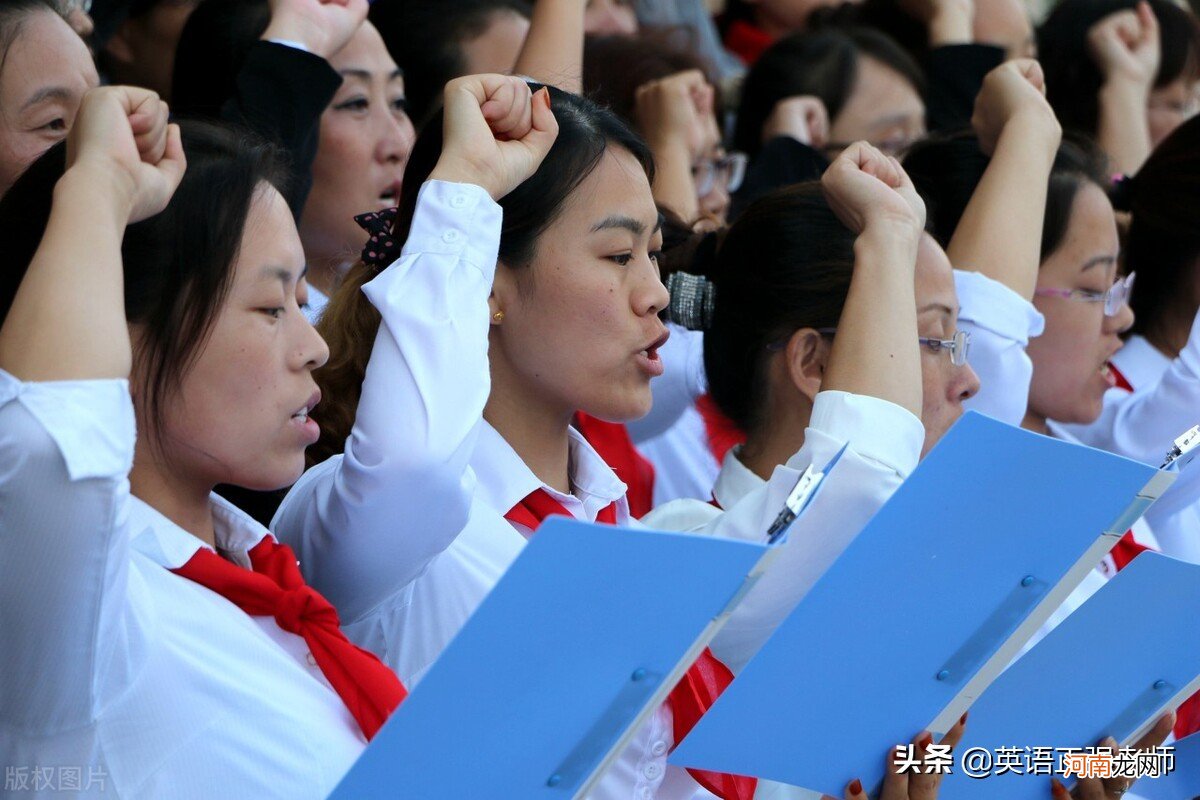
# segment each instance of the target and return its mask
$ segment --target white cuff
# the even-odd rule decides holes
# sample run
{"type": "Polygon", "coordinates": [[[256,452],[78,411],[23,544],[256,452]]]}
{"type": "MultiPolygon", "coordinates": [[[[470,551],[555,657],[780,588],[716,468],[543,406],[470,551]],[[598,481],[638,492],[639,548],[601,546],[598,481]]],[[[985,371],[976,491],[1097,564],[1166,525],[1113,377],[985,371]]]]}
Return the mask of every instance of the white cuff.
{"type": "Polygon", "coordinates": [[[878,398],[839,391],[821,391],[815,399],[809,427],[827,435],[835,440],[847,443],[859,455],[884,465],[905,479],[916,468],[924,442],[924,429],[920,419],[909,411],[893,403],[878,398]]]}
{"type": "Polygon", "coordinates": [[[1044,317],[1031,303],[1003,284],[976,272],[961,271],[956,269],[954,273],[955,286],[960,306],[959,318],[970,322],[977,327],[989,330],[999,336],[1019,343],[1022,347],[1028,344],[1029,339],[1040,335],[1044,328],[1044,317]]]}

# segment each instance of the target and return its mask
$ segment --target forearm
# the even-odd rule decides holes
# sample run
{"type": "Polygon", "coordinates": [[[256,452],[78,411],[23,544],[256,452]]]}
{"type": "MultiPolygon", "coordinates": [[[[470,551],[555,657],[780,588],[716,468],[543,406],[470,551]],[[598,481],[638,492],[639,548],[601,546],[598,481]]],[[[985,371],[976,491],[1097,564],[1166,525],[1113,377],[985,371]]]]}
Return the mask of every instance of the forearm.
{"type": "Polygon", "coordinates": [[[1041,119],[1020,120],[1015,118],[1005,126],[988,167],[965,209],[946,251],[956,269],[978,272],[1003,284],[1027,300],[1032,299],[1040,261],[1040,248],[1049,176],[1061,133],[1041,119]]]}
{"type": "Polygon", "coordinates": [[[656,203],[669,208],[687,222],[691,223],[698,219],[700,212],[696,190],[691,170],[690,156],[686,144],[681,141],[668,140],[660,142],[650,142],[655,164],[655,175],[652,187],[652,193],[656,203]]]}
{"type": "Polygon", "coordinates": [[[1105,84],[1099,92],[1099,111],[1097,141],[1110,159],[1111,170],[1116,173],[1133,174],[1139,170],[1152,149],[1147,118],[1148,89],[1144,86],[1116,79],[1105,84]]]}
{"type": "Polygon", "coordinates": [[[55,187],[52,208],[43,238],[0,331],[0,367],[23,381],[40,381],[119,378],[128,377],[133,359],[125,316],[121,242],[131,206],[129,189],[123,186],[120,177],[97,169],[69,168],[55,187]]]}
{"type": "Polygon", "coordinates": [[[582,89],[582,74],[585,0],[538,0],[535,5],[528,34],[514,69],[515,74],[529,77],[572,93],[580,93],[582,89]]]}
{"type": "Polygon", "coordinates": [[[919,234],[915,231],[881,227],[867,228],[856,240],[853,278],[839,324],[822,390],[835,390],[887,400],[919,416],[922,406],[922,389],[917,334],[914,271],[919,234]]]}
{"type": "Polygon", "coordinates": [[[967,3],[948,3],[935,14],[928,24],[929,38],[931,47],[956,44],[966,44],[973,41],[973,8],[967,3]]]}

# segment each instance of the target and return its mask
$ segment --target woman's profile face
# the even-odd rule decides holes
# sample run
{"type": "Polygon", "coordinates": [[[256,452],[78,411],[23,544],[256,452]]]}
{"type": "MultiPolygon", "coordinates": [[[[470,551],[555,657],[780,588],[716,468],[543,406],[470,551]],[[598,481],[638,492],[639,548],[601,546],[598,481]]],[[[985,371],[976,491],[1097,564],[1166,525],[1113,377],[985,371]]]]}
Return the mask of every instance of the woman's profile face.
{"type": "Polygon", "coordinates": [[[51,11],[35,11],[25,16],[20,23],[20,29],[0,61],[0,195],[4,194],[29,165],[55,144],[65,138],[73,122],[85,92],[99,84],[99,79],[86,45],[63,19],[51,11]]]}
{"type": "MultiPolygon", "coordinates": [[[[1066,423],[1091,423],[1101,414],[1103,394],[1115,383],[1107,363],[1122,345],[1120,334],[1132,325],[1134,315],[1126,304],[1113,318],[1104,315],[1104,304],[1056,296],[1036,296],[1033,303],[1045,317],[1045,333],[1032,339],[1026,349],[1034,365],[1029,406],[1031,414],[1066,423]]],[[[1104,294],[1113,284],[1117,270],[1118,236],[1112,205],[1099,187],[1087,181],[1079,190],[1072,205],[1067,229],[1060,246],[1042,262],[1036,288],[1056,290],[1079,290],[1104,294]]]]}
{"type": "Polygon", "coordinates": [[[1165,86],[1152,90],[1148,101],[1147,118],[1152,146],[1156,147],[1180,125],[1196,114],[1200,107],[1200,82],[1181,77],[1175,81],[1165,86]]]}
{"type": "MultiPolygon", "coordinates": [[[[980,381],[970,365],[954,366],[949,351],[921,346],[921,359],[923,398],[921,418],[926,432],[922,456],[928,452],[964,413],[963,402],[978,393],[980,381]]],[[[915,292],[917,307],[918,336],[931,339],[950,340],[958,329],[958,304],[951,264],[946,254],[930,235],[924,234],[919,248],[915,276],[915,292]]]]}
{"type": "MultiPolygon", "coordinates": [[[[365,239],[353,216],[396,205],[404,170],[415,139],[414,127],[406,113],[404,79],[374,26],[365,22],[346,46],[331,58],[330,63],[342,76],[344,81],[321,118],[319,147],[313,165],[313,184],[302,215],[301,233],[308,258],[314,262],[354,258],[365,239]]],[[[326,293],[333,287],[320,286],[326,293]]]]}
{"type": "MultiPolygon", "coordinates": [[[[901,73],[872,57],[860,54],[854,88],[830,126],[830,141],[837,150],[859,140],[867,141],[888,155],[897,155],[911,143],[925,134],[925,106],[917,90],[901,73]]],[[[835,158],[838,152],[828,152],[830,158],[835,158]]]]}
{"type": "Polygon", "coordinates": [[[513,382],[510,393],[520,402],[567,414],[578,410],[614,422],[642,417],[651,409],[650,380],[663,372],[657,352],[667,334],[658,314],[670,300],[659,274],[656,254],[662,243],[659,216],[644,169],[630,152],[610,145],[591,174],[573,191],[558,217],[538,239],[532,263],[521,268],[498,268],[492,299],[494,310],[504,311],[503,321],[492,327],[490,357],[503,363],[502,373],[513,382]]]}
{"type": "Polygon", "coordinates": [[[308,291],[304,278],[305,260],[292,216],[284,198],[273,188],[263,183],[252,202],[227,296],[218,310],[208,338],[176,391],[165,399],[160,446],[171,462],[165,467],[201,486],[228,483],[256,490],[273,490],[293,483],[304,470],[304,449],[318,439],[317,423],[307,415],[319,394],[311,373],[328,359],[328,348],[301,311],[308,291]]]}

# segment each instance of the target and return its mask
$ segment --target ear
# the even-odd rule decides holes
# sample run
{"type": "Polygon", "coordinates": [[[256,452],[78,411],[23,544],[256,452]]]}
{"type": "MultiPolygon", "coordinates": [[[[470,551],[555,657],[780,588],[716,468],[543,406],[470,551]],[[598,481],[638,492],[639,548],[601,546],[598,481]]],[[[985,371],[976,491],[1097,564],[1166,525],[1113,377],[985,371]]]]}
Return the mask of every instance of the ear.
{"type": "Polygon", "coordinates": [[[503,315],[509,313],[516,305],[516,298],[518,293],[517,278],[514,271],[510,269],[502,262],[498,262],[492,289],[488,299],[490,321],[493,326],[501,324],[503,320],[503,315]],[[501,319],[496,319],[499,313],[501,319]]]}
{"type": "Polygon", "coordinates": [[[126,65],[131,64],[134,58],[133,52],[128,39],[128,20],[124,20],[105,43],[103,49],[106,55],[114,61],[126,65]]]}
{"type": "Polygon", "coordinates": [[[829,339],[811,328],[803,328],[798,330],[789,338],[785,352],[788,374],[795,388],[813,402],[820,390],[830,350],[829,339]]]}

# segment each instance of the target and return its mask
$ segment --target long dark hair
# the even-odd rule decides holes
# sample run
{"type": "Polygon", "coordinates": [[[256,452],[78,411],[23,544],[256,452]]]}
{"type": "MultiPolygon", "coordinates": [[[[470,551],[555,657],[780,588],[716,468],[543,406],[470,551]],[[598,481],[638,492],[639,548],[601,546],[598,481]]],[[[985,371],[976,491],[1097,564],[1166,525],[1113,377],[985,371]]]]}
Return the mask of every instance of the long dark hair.
{"type": "MultiPolygon", "coordinates": [[[[539,237],[555,221],[573,191],[594,170],[609,147],[617,147],[631,152],[653,180],[653,162],[649,149],[641,139],[613,113],[581,97],[548,86],[559,133],[552,148],[534,175],[500,200],[503,216],[498,258],[509,269],[525,269],[534,258],[539,237]]],[[[321,317],[318,329],[329,345],[331,355],[327,364],[313,373],[326,398],[314,415],[321,428],[321,438],[309,451],[309,461],[314,464],[342,451],[356,414],[362,382],[380,320],[379,313],[360,290],[377,272],[361,261],[351,268],[321,317]]],[[[406,240],[414,217],[419,192],[441,156],[443,141],[443,115],[440,108],[418,137],[406,168],[392,237],[397,241],[406,240]]],[[[542,87],[531,83],[534,92],[542,87]]]]}
{"type": "Polygon", "coordinates": [[[924,94],[924,76],[914,60],[898,45],[884,34],[865,28],[849,28],[844,30],[830,29],[790,35],[774,43],[756,62],[745,78],[734,137],[734,147],[753,156],[762,148],[762,128],[778,101],[798,95],[811,95],[819,98],[826,107],[831,124],[852,94],[857,79],[859,59],[865,56],[875,59],[901,74],[919,94],[924,94]]]}
{"type": "MultiPolygon", "coordinates": [[[[144,418],[156,428],[161,424],[164,405],[201,352],[229,288],[252,200],[263,184],[285,188],[284,175],[273,147],[246,135],[209,123],[185,122],[181,124],[183,146],[188,160],[187,172],[165,211],[126,229],[122,246],[126,320],[139,326],[141,334],[134,360],[141,383],[134,392],[141,399],[144,418]]],[[[6,316],[17,289],[36,250],[48,219],[54,185],[65,169],[65,142],[50,149],[22,176],[0,202],[0,287],[0,322],[6,316]]]]}
{"type": "Polygon", "coordinates": [[[444,86],[450,80],[468,73],[462,46],[485,32],[497,13],[515,13],[529,19],[532,5],[525,0],[375,0],[367,17],[380,33],[391,56],[404,72],[406,94],[412,120],[421,128],[439,103],[444,86]]]}
{"type": "Polygon", "coordinates": [[[1137,283],[1130,302],[1136,317],[1131,333],[1147,335],[1157,341],[1164,339],[1162,327],[1173,324],[1177,319],[1195,317],[1200,299],[1197,295],[1197,274],[1200,269],[1200,116],[1181,125],[1156,148],[1137,175],[1115,201],[1119,208],[1130,212],[1131,218],[1124,255],[1127,270],[1137,270],[1137,283]]]}
{"type": "Polygon", "coordinates": [[[235,93],[237,77],[251,48],[269,26],[271,13],[267,0],[204,0],[188,18],[181,33],[176,52],[172,80],[171,109],[174,115],[220,120],[222,107],[235,93]]]}
{"type": "Polygon", "coordinates": [[[710,394],[722,413],[751,435],[765,423],[768,345],[802,328],[835,327],[842,313],[853,273],[855,235],[839,221],[830,208],[817,181],[780,189],[753,202],[727,231],[718,247],[711,276],[716,285],[716,305],[713,322],[704,337],[704,359],[710,394]]]}
{"type": "MultiPolygon", "coordinates": [[[[1086,35],[1093,25],[1112,13],[1135,8],[1138,0],[1064,0],[1053,9],[1037,31],[1038,57],[1044,71],[1048,99],[1064,128],[1094,136],[1098,129],[1098,93],[1104,81],[1103,75],[1090,53],[1086,35]]],[[[1162,60],[1153,87],[1160,88],[1181,78],[1195,79],[1200,72],[1200,32],[1194,15],[1167,0],[1148,0],[1159,24],[1162,60]]]]}
{"type": "MultiPolygon", "coordinates": [[[[915,144],[904,157],[904,167],[927,206],[928,229],[943,248],[947,246],[971,197],[987,169],[990,159],[980,151],[978,140],[972,132],[965,131],[924,140],[915,144]]],[[[1085,140],[1067,139],[1059,146],[1050,175],[1039,257],[1043,261],[1061,245],[1067,231],[1075,198],[1084,185],[1091,183],[1106,190],[1102,155],[1085,140]]]]}

